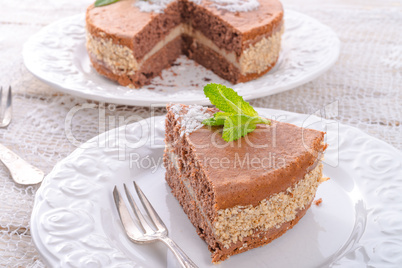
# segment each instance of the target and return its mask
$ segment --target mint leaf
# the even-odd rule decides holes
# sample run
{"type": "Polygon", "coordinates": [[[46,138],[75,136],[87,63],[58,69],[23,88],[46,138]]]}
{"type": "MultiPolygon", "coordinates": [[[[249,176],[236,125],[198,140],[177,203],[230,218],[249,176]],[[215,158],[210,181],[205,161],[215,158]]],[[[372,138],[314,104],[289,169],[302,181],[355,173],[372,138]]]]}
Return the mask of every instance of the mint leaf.
{"type": "Polygon", "coordinates": [[[121,0],[96,0],[94,5],[96,6],[94,7],[98,7],[108,5],[119,1],[121,0]]]}
{"type": "Polygon", "coordinates": [[[255,130],[257,124],[270,124],[269,120],[256,116],[251,116],[238,114],[236,115],[232,115],[228,117],[225,121],[223,130],[222,137],[226,142],[234,141],[242,137],[255,130]]]}
{"type": "Polygon", "coordinates": [[[258,117],[252,117],[252,123],[257,124],[266,124],[270,125],[271,123],[271,121],[267,119],[257,116],[258,117]]]}
{"type": "Polygon", "coordinates": [[[225,112],[217,112],[214,114],[214,118],[219,119],[225,118],[225,120],[228,116],[232,115],[232,114],[225,112]]]}
{"type": "Polygon", "coordinates": [[[224,125],[224,120],[218,121],[214,118],[212,117],[213,118],[206,119],[202,121],[202,124],[210,126],[217,126],[224,125]]]}
{"type": "Polygon", "coordinates": [[[225,120],[231,115],[231,114],[223,112],[216,112],[213,117],[208,119],[203,120],[203,124],[211,126],[219,126],[224,125],[225,120]]]}
{"type": "Polygon", "coordinates": [[[247,102],[232,89],[223,85],[211,83],[204,87],[204,93],[209,99],[221,112],[215,113],[213,117],[205,120],[201,123],[211,126],[219,126],[224,125],[223,129],[222,138],[227,142],[234,141],[242,137],[255,130],[257,124],[271,124],[270,120],[258,116],[258,114],[251,105],[247,102]]]}
{"type": "Polygon", "coordinates": [[[227,113],[232,114],[242,114],[250,116],[258,116],[258,114],[251,105],[247,102],[232,89],[220,84],[211,83],[204,87],[204,94],[208,97],[212,104],[216,106],[220,110],[227,113]]]}

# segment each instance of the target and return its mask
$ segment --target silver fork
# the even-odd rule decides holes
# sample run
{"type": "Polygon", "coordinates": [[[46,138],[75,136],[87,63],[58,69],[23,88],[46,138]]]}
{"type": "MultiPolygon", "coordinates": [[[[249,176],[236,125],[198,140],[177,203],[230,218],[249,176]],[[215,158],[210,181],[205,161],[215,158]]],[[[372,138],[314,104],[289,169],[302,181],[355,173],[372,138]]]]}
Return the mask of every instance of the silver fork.
{"type": "Polygon", "coordinates": [[[146,212],[152,221],[157,230],[152,228],[142,214],[125,184],[124,185],[124,189],[127,197],[136,217],[139,222],[142,229],[145,233],[141,232],[134,222],[116,186],[114,187],[113,194],[115,203],[122,223],[128,237],[133,242],[138,244],[153,243],[151,242],[161,241],[167,245],[177,258],[182,267],[190,268],[194,268],[198,267],[194,263],[175,242],[168,237],[168,231],[165,225],[144,194],[136,183],[134,181],[134,186],[138,196],[146,212]]]}
{"type": "MultiPolygon", "coordinates": [[[[23,185],[31,185],[39,183],[43,180],[44,172],[28,163],[12,151],[5,146],[0,143],[0,159],[10,172],[11,176],[16,183],[23,185]]],[[[6,127],[10,124],[12,116],[12,90],[10,85],[7,94],[6,106],[4,110],[0,109],[2,115],[0,121],[0,128],[6,127]]],[[[0,87],[0,108],[2,107],[3,93],[3,89],[4,88],[0,87]]]]}

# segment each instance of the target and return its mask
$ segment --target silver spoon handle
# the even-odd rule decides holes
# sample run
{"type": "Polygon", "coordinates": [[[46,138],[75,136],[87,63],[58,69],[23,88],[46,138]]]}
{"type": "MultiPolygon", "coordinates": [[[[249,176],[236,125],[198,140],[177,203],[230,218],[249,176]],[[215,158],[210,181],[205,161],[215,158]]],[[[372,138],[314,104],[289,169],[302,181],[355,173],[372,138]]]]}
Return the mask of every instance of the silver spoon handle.
{"type": "Polygon", "coordinates": [[[161,238],[161,241],[165,243],[170,249],[178,260],[182,267],[187,268],[198,268],[198,267],[184,252],[173,240],[166,236],[161,238]]]}
{"type": "Polygon", "coordinates": [[[8,169],[14,181],[19,184],[24,185],[30,185],[39,183],[43,180],[44,172],[28,163],[16,154],[6,147],[0,143],[0,159],[3,163],[8,169]]]}

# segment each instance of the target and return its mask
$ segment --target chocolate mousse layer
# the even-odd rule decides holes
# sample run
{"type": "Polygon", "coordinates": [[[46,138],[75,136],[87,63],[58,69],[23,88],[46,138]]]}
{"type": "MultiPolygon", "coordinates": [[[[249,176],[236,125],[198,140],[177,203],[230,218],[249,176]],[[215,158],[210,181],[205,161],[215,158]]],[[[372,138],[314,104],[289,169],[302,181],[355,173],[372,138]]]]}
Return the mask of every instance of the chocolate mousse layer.
{"type": "MultiPolygon", "coordinates": [[[[301,128],[291,124],[272,120],[270,125],[257,125],[257,129],[240,140],[227,143],[220,135],[221,127],[203,128],[188,135],[184,144],[191,148],[195,156],[199,161],[200,168],[213,186],[214,190],[217,210],[236,206],[257,205],[259,201],[275,193],[284,191],[302,179],[314,166],[327,146],[323,141],[325,133],[310,129],[301,128]]],[[[187,150],[184,147],[177,150],[187,150]]]]}

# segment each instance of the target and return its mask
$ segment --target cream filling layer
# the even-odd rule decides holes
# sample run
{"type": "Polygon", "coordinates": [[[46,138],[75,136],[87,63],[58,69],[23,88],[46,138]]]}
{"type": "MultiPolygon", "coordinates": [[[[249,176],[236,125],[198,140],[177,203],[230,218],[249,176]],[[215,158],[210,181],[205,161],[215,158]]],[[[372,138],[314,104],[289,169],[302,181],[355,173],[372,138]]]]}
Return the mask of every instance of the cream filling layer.
{"type": "Polygon", "coordinates": [[[114,74],[126,74],[131,75],[138,71],[147,60],[170,42],[183,34],[190,36],[197,42],[221,55],[229,62],[239,69],[241,74],[244,75],[251,73],[261,73],[276,62],[280,52],[281,36],[283,32],[283,25],[280,31],[276,31],[273,35],[263,38],[243,51],[239,59],[234,52],[230,52],[220,48],[208,38],[198,30],[194,30],[191,25],[185,24],[180,24],[171,30],[169,34],[162,40],[157,43],[141,60],[137,61],[129,47],[120,45],[113,43],[112,39],[104,39],[105,33],[100,33],[100,37],[92,36],[87,30],[87,49],[100,61],[104,62],[114,74]]]}
{"type": "MultiPolygon", "coordinates": [[[[294,220],[299,210],[303,209],[311,203],[315,196],[319,184],[325,180],[322,176],[323,165],[320,162],[316,167],[304,176],[294,187],[290,187],[285,191],[276,194],[267,199],[261,200],[258,206],[237,206],[232,208],[222,209],[217,212],[218,216],[213,223],[210,223],[199,200],[195,195],[190,183],[187,178],[181,177],[186,188],[189,194],[196,204],[204,219],[212,230],[217,240],[223,244],[225,248],[229,248],[231,244],[241,241],[246,237],[251,235],[257,230],[262,231],[266,231],[274,227],[278,228],[284,223],[294,220]]],[[[179,157],[171,151],[171,145],[167,144],[165,151],[169,156],[170,161],[179,173],[177,161],[179,157]]]]}

